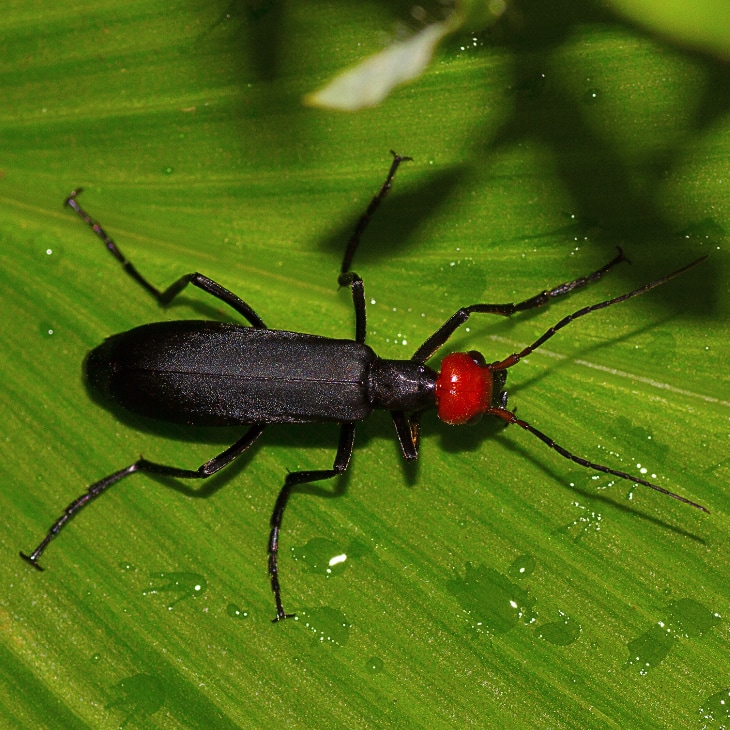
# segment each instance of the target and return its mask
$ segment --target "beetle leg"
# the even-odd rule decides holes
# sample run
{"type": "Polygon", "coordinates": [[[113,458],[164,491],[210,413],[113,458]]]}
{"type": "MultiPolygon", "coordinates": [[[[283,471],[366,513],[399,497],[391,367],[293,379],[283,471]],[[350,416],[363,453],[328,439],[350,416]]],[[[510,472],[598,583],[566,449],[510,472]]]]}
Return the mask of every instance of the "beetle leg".
{"type": "Polygon", "coordinates": [[[618,255],[604,266],[587,275],[559,285],[520,302],[516,303],[496,304],[476,304],[460,309],[453,315],[420,346],[411,359],[417,362],[425,363],[442,347],[455,331],[466,322],[472,313],[482,313],[509,316],[521,311],[542,306],[548,303],[554,298],[562,296],[597,280],[619,263],[627,260],[621,248],[618,248],[618,255]]]}
{"type": "Polygon", "coordinates": [[[362,234],[368,226],[371,218],[391,188],[393,179],[400,164],[405,161],[411,161],[412,158],[405,156],[400,156],[391,150],[393,158],[388,174],[378,193],[373,197],[366,210],[360,217],[348,242],[342,263],[339,282],[341,286],[346,286],[347,282],[342,281],[343,276],[350,272],[353,258],[359,245],[362,234]]]}
{"type": "Polygon", "coordinates": [[[338,278],[338,285],[343,287],[348,285],[351,289],[356,318],[356,331],[355,340],[359,343],[364,343],[366,336],[366,311],[363,280],[356,273],[350,270],[354,255],[360,243],[361,237],[368,225],[371,218],[390,189],[397,169],[402,162],[411,160],[410,157],[399,156],[395,152],[391,151],[393,158],[388,174],[378,193],[374,196],[364,213],[360,217],[348,242],[338,278]]]}
{"type": "Polygon", "coordinates": [[[256,424],[251,427],[242,438],[233,445],[195,470],[188,470],[155,463],[142,458],[129,466],[110,475],[90,486],[87,491],[68,505],[63,514],[52,526],[46,536],[30,555],[21,552],[20,556],[39,570],[43,569],[37,562],[50,542],[77,513],[109,488],[124,478],[138,472],[142,472],[178,478],[188,478],[192,479],[207,478],[229,464],[252,446],[264,430],[264,424],[256,424]]]}
{"type": "Polygon", "coordinates": [[[270,520],[271,529],[268,546],[269,558],[269,572],[272,590],[275,599],[277,615],[273,622],[292,617],[296,614],[287,614],[282,605],[280,585],[278,575],[278,565],[279,535],[286,506],[292,490],[295,486],[303,484],[332,478],[342,473],[347,469],[353,452],[355,429],[354,423],[343,423],[341,429],[340,438],[332,469],[324,470],[308,470],[289,473],[278,495],[270,520]]]}
{"type": "Polygon", "coordinates": [[[177,294],[181,292],[189,283],[208,293],[227,304],[244,317],[253,327],[267,329],[266,325],[256,312],[245,302],[237,296],[213,280],[199,273],[195,272],[181,277],[163,292],[160,293],[158,299],[161,305],[165,306],[171,302],[177,294]]]}
{"type": "Polygon", "coordinates": [[[65,204],[73,209],[103,243],[107,249],[120,263],[126,273],[156,299],[160,305],[165,306],[190,283],[226,303],[241,314],[253,327],[266,328],[265,324],[252,308],[236,296],[215,282],[198,273],[192,273],[181,277],[165,290],[161,291],[140,274],[134,265],[126,259],[115,242],[106,232],[100,224],[92,218],[77,202],[77,197],[83,190],[77,189],[65,200],[65,204]]]}
{"type": "Polygon", "coordinates": [[[364,284],[361,278],[354,272],[349,272],[341,275],[338,280],[341,286],[350,286],[351,290],[356,319],[356,328],[355,341],[364,345],[366,337],[366,307],[364,293],[364,284]]]}
{"type": "Polygon", "coordinates": [[[413,413],[408,417],[401,411],[390,411],[404,459],[408,461],[418,459],[420,439],[420,419],[423,411],[417,411],[413,413]]]}

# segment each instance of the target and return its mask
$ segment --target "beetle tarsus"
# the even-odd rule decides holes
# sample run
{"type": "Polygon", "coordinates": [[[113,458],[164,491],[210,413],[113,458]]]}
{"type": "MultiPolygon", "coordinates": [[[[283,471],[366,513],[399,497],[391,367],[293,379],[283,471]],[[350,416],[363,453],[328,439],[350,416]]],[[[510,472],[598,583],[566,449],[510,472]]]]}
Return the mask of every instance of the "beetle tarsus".
{"type": "Polygon", "coordinates": [[[39,555],[35,550],[30,556],[20,550],[19,555],[28,563],[34,567],[37,571],[43,572],[44,568],[37,562],[39,555]]]}

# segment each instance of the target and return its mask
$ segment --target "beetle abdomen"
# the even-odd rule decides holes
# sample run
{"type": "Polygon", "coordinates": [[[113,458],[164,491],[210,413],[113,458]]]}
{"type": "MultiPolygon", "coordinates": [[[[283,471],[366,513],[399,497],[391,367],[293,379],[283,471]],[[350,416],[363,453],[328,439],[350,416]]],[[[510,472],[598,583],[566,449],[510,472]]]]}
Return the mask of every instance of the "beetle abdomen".
{"type": "Polygon", "coordinates": [[[375,355],[369,347],[350,340],[338,340],[305,334],[202,321],[174,321],[145,325],[109,338],[86,357],[85,372],[90,386],[112,401],[135,413],[174,422],[198,425],[224,425],[254,423],[330,421],[342,422],[365,419],[372,410],[367,401],[367,375],[375,355]]]}

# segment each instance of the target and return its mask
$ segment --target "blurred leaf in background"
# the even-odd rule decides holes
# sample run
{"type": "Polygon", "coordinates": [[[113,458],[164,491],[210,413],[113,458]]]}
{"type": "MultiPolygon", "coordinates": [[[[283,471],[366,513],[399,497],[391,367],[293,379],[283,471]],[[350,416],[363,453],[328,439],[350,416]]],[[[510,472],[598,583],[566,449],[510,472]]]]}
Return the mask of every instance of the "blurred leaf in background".
{"type": "Polygon", "coordinates": [[[688,5],[680,0],[642,0],[627,2],[627,0],[610,0],[610,5],[635,22],[665,37],[720,57],[726,59],[730,58],[730,6],[721,0],[699,0],[688,5]]]}

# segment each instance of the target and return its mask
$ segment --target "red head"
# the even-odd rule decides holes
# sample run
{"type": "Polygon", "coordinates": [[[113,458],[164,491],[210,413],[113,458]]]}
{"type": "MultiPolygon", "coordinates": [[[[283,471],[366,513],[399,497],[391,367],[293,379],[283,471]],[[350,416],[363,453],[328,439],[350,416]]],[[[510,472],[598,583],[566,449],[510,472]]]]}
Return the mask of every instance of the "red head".
{"type": "Polygon", "coordinates": [[[471,351],[467,353],[451,353],[443,359],[440,372],[436,380],[435,396],[439,419],[450,425],[459,425],[473,422],[486,412],[504,405],[504,396],[502,390],[506,377],[506,369],[497,369],[487,364],[479,352],[471,351]]]}

